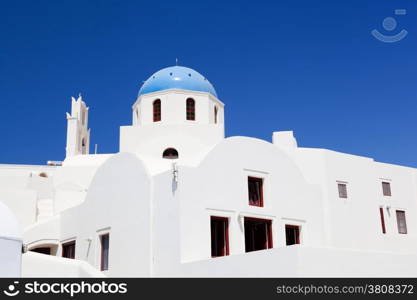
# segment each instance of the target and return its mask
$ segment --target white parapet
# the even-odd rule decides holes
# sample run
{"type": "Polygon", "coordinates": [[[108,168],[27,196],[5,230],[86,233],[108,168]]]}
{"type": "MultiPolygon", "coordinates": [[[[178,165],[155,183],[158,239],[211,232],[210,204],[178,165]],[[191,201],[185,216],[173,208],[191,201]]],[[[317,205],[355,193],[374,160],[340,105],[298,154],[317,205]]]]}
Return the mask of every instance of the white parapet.
{"type": "Polygon", "coordinates": [[[22,270],[22,277],[93,277],[97,278],[106,276],[103,273],[96,269],[85,261],[70,259],[37,253],[29,251],[23,255],[22,270]]]}

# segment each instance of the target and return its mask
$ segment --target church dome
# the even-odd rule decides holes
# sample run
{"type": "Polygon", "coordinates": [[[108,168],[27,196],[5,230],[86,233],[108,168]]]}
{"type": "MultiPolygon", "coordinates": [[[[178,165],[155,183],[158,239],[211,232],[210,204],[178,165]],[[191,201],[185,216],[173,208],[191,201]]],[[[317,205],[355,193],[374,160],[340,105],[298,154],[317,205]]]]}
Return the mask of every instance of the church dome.
{"type": "Polygon", "coordinates": [[[160,70],[155,73],[146,80],[139,91],[138,96],[149,93],[154,92],[171,89],[177,89],[195,91],[206,92],[211,94],[217,98],[216,91],[212,85],[206,78],[196,71],[190,68],[179,66],[172,66],[160,70]]]}

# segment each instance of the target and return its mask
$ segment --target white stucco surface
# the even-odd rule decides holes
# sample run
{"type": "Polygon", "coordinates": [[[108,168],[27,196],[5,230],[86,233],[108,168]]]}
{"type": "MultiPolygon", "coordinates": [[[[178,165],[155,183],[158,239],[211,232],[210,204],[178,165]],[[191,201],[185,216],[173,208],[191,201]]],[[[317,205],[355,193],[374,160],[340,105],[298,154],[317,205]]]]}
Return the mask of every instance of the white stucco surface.
{"type": "Polygon", "coordinates": [[[21,226],[16,218],[11,211],[7,206],[0,202],[0,272],[0,277],[19,277],[21,274],[21,263],[22,241],[22,231],[21,226]]]}
{"type": "Polygon", "coordinates": [[[84,261],[61,258],[53,256],[35,253],[29,251],[23,255],[23,264],[22,277],[41,277],[46,278],[50,277],[55,278],[94,277],[96,278],[105,277],[105,275],[84,261]]]}

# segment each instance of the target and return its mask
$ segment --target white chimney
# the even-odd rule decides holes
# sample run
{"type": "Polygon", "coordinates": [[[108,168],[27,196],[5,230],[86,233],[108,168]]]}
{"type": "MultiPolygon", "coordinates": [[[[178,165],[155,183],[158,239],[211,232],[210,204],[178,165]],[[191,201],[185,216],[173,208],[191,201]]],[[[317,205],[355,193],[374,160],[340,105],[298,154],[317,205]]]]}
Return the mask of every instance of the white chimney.
{"type": "Polygon", "coordinates": [[[298,148],[297,147],[297,141],[294,136],[292,131],[281,131],[277,132],[273,132],[272,140],[273,144],[280,148],[284,150],[289,150],[298,148]]]}

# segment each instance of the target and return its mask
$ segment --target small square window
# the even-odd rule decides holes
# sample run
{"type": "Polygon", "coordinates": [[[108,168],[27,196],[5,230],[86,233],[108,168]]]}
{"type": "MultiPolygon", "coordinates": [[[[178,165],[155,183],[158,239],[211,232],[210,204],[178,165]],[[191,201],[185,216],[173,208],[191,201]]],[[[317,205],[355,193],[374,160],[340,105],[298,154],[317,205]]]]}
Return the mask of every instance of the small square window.
{"type": "Polygon", "coordinates": [[[339,198],[347,198],[347,185],[344,183],[338,183],[338,188],[339,198]]]}
{"type": "Polygon", "coordinates": [[[407,229],[406,220],[405,211],[397,210],[396,213],[397,220],[398,232],[401,234],[407,234],[407,229]]]}
{"type": "Polygon", "coordinates": [[[285,225],[286,237],[286,245],[289,245],[300,244],[300,226],[292,225],[285,225]]]}
{"type": "Polygon", "coordinates": [[[390,183],[388,182],[382,182],[383,195],[386,196],[391,196],[391,190],[390,183]]]}
{"type": "Polygon", "coordinates": [[[62,257],[68,258],[70,259],[74,259],[75,257],[76,242],[75,241],[71,241],[62,245],[62,257]]]}
{"type": "Polygon", "coordinates": [[[248,185],[249,201],[249,205],[263,207],[263,179],[261,178],[252,177],[248,177],[248,185]]]}

